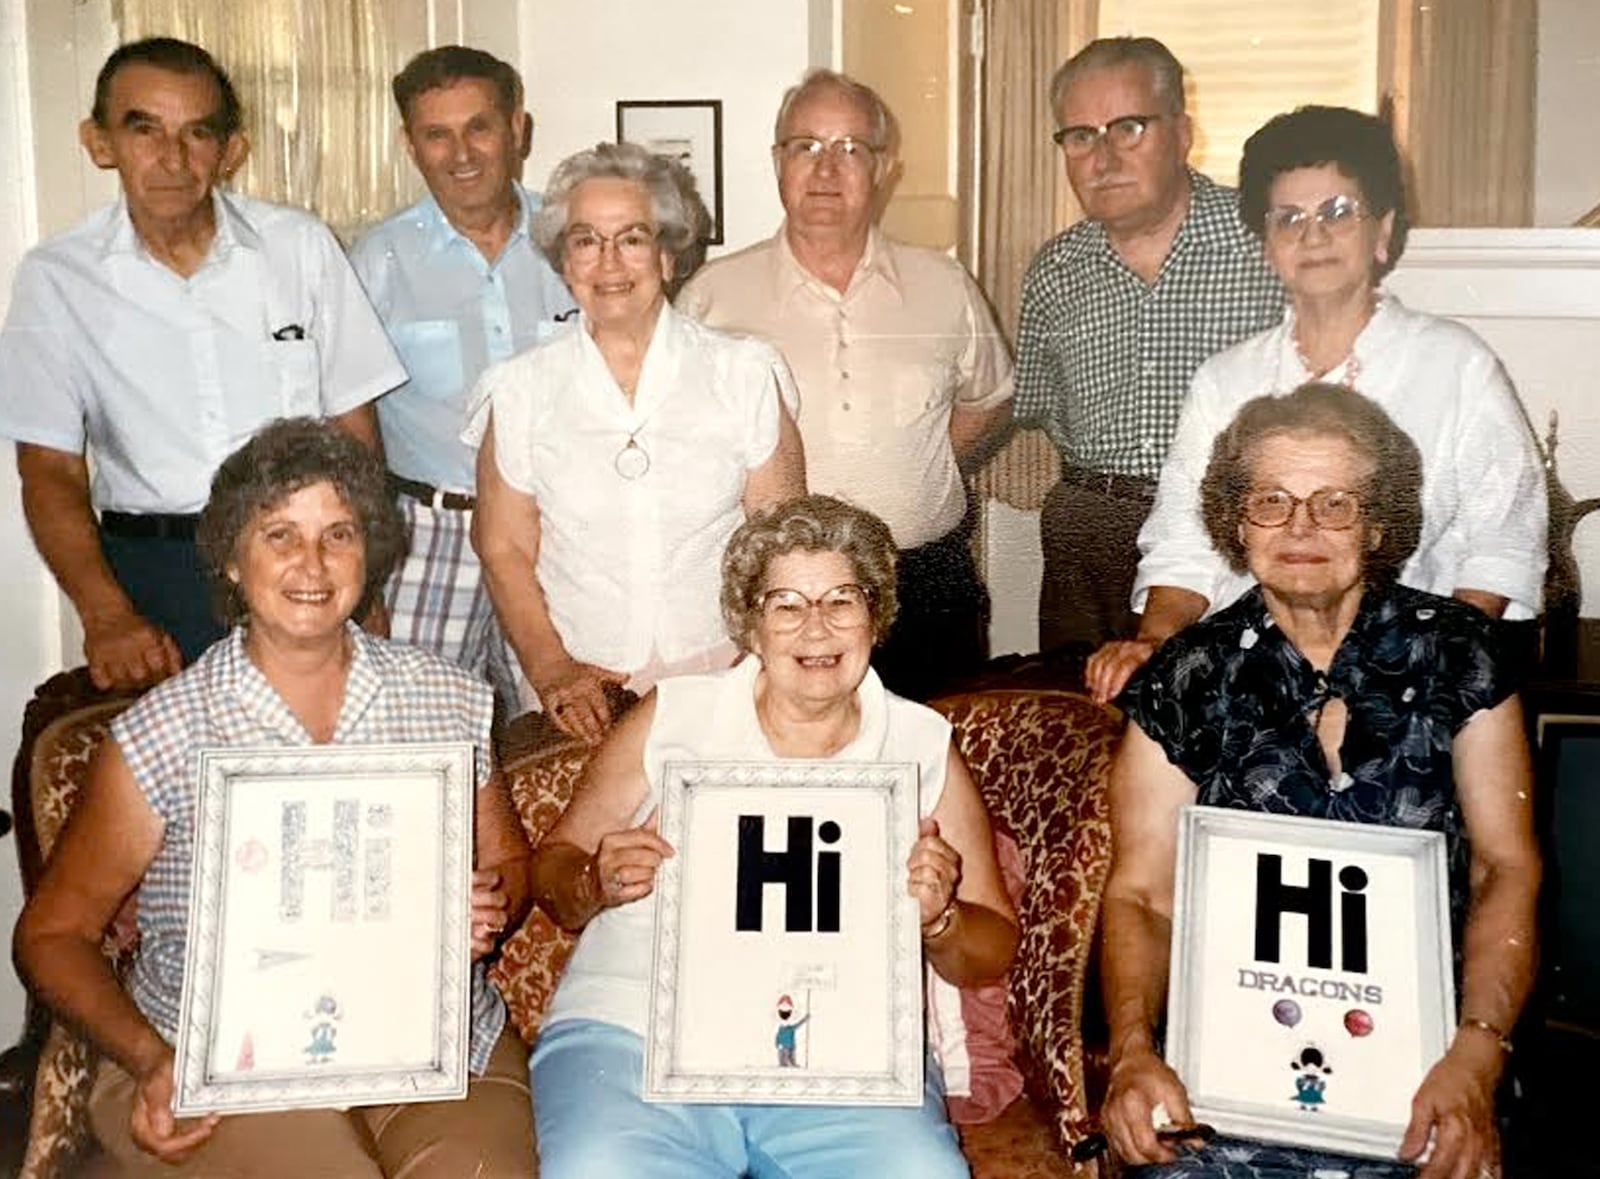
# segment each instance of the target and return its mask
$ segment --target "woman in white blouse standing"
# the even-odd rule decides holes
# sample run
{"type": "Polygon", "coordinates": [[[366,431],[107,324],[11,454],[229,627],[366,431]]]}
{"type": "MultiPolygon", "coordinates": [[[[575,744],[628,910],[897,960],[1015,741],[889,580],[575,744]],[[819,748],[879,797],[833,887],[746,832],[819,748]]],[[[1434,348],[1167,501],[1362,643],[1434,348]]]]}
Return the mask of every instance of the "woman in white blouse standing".
{"type": "Polygon", "coordinates": [[[476,394],[480,408],[466,438],[483,438],[478,460],[479,500],[472,534],[497,614],[539,706],[561,730],[592,743],[599,740],[612,720],[604,689],[615,683],[643,692],[665,675],[725,668],[738,654],[720,625],[718,574],[720,555],[732,532],[754,511],[804,493],[803,456],[793,417],[797,395],[782,358],[767,344],[714,331],[673,312],[666,294],[679,260],[696,246],[707,219],[686,170],[631,144],[600,144],[557,165],[533,225],[538,242],[565,277],[582,315],[549,340],[484,374],[476,394]]]}

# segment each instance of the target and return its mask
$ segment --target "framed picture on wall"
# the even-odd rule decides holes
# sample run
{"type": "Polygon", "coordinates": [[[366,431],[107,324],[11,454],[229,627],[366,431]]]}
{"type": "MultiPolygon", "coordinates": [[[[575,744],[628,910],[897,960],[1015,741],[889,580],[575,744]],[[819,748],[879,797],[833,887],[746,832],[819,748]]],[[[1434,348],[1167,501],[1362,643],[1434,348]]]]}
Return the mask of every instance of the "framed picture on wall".
{"type": "Polygon", "coordinates": [[[1166,1058],[1186,1086],[1195,1117],[1230,1135],[1394,1159],[1410,1116],[1411,1099],[1429,1069],[1446,1051],[1456,1024],[1444,836],[1435,832],[1191,806],[1180,817],[1172,939],[1166,1058]]]}
{"type": "Polygon", "coordinates": [[[471,958],[469,908],[473,836],[474,751],[471,743],[201,749],[189,929],[175,1061],[175,1111],[179,1116],[442,1100],[466,1095],[471,958]]]}
{"type": "Polygon", "coordinates": [[[677,850],[658,870],[652,1000],[647,1029],[643,1096],[648,1101],[876,1105],[918,1105],[923,1087],[923,975],[918,904],[905,890],[906,861],[917,834],[917,769],[911,764],[778,761],[751,763],[670,763],[665,767],[659,831],[677,850]]]}
{"type": "Polygon", "coordinates": [[[722,104],[720,100],[652,100],[618,101],[616,105],[616,141],[638,145],[683,164],[694,178],[701,198],[711,218],[711,231],[706,240],[709,245],[722,244],[724,237],[722,158],[722,104]]]}

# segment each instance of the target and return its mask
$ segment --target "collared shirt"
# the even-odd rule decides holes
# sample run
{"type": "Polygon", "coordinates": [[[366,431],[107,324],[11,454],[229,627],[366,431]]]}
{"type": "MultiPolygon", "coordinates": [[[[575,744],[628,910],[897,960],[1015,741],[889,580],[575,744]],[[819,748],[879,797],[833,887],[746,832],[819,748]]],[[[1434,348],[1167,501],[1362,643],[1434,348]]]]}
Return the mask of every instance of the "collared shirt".
{"type": "Polygon", "coordinates": [[[97,508],[144,513],[195,513],[205,504],[216,467],[263,425],[282,416],[335,416],[370,402],[406,376],[335,238],[321,222],[303,211],[216,191],[216,236],[204,264],[187,280],[148,255],[120,199],[27,255],[18,268],[10,311],[0,339],[0,436],[76,454],[92,447],[95,460],[93,500],[97,508]]]}
{"type": "MultiPolygon", "coordinates": [[[[1397,298],[1386,294],[1353,346],[1350,359],[1323,379],[1348,384],[1383,408],[1419,446],[1423,467],[1420,543],[1399,574],[1402,584],[1446,596],[1458,589],[1477,589],[1508,597],[1507,619],[1529,619],[1539,612],[1547,554],[1547,487],[1535,442],[1505,372],[1493,352],[1465,325],[1406,309],[1397,298]]],[[[1260,395],[1288,393],[1311,378],[1296,350],[1292,314],[1281,324],[1214,357],[1197,371],[1161,481],[1155,505],[1139,536],[1141,558],[1132,600],[1139,611],[1151,586],[1172,586],[1204,595],[1214,610],[1228,604],[1254,584],[1248,574],[1235,574],[1213,547],[1201,519],[1199,487],[1215,440],[1245,402],[1260,395]]]]}
{"type": "Polygon", "coordinates": [[[1265,262],[1260,244],[1238,218],[1236,193],[1191,170],[1191,203],[1154,284],[1149,286],[1121,261],[1101,224],[1086,218],[1045,244],[1031,264],[1024,283],[1018,342],[1015,417],[1043,425],[1069,464],[1097,471],[1144,477],[1156,477],[1172,440],[1189,382],[1201,362],[1230,345],[1281,320],[1284,306],[1282,286],[1265,262]]]}
{"type": "Polygon", "coordinates": [[[1258,588],[1227,609],[1176,634],[1136,673],[1117,703],[1197,787],[1196,801],[1204,805],[1441,831],[1449,841],[1453,904],[1460,919],[1468,896],[1465,833],[1455,789],[1453,738],[1476,714],[1501,703],[1514,689],[1499,660],[1493,620],[1464,603],[1399,586],[1369,588],[1325,674],[1317,671],[1274,622],[1258,588]],[[1348,708],[1337,776],[1332,773],[1315,730],[1314,716],[1335,696],[1348,708]]]}
{"type": "Polygon", "coordinates": [[[793,407],[793,383],[777,350],[760,341],[714,331],[663,306],[647,351],[631,406],[619,389],[581,316],[543,344],[487,371],[473,396],[477,411],[465,437],[472,446],[481,441],[492,408],[496,459],[505,482],[538,502],[540,539],[536,574],[555,627],[572,658],[631,673],[658,657],[670,665],[727,643],[719,605],[722,550],[744,518],[743,497],[748,473],[770,459],[778,443],[780,397],[793,407]]]}
{"type": "Polygon", "coordinates": [[[678,309],[718,328],[755,334],[779,346],[803,394],[798,423],[805,447],[808,489],[849,499],[884,518],[901,549],[942,538],[960,524],[966,510],[965,491],[948,433],[952,409],[985,410],[1005,402],[1011,395],[1011,360],[983,295],[961,266],[945,254],[896,242],[876,231],[843,294],[811,275],[797,262],[782,228],[775,237],[704,267],[679,296],[678,309]]]}
{"type": "Polygon", "coordinates": [[[389,468],[398,475],[444,489],[470,493],[475,490],[476,451],[461,441],[472,389],[484,370],[550,337],[557,317],[575,306],[564,283],[529,235],[529,220],[539,206],[539,197],[516,185],[520,211],[512,233],[498,257],[491,264],[475,244],[453,227],[431,195],[395,214],[363,236],[352,248],[351,260],[409,375],[409,380],[376,404],[389,468]]]}
{"type": "MultiPolygon", "coordinates": [[[[302,724],[246,653],[242,626],[214,645],[190,668],[152,690],[112,722],[112,734],[140,790],[163,825],[163,839],[143,878],[138,895],[139,953],[127,983],[135,1003],[165,1039],[175,1043],[186,960],[199,750],[205,746],[309,746],[315,744],[302,724]]],[[[332,745],[471,741],[475,745],[478,786],[488,781],[492,692],[469,673],[421,649],[378,640],[347,624],[353,654],[332,745]]],[[[505,1007],[480,961],[473,967],[469,1065],[480,1074],[506,1021],[505,1007]]]]}

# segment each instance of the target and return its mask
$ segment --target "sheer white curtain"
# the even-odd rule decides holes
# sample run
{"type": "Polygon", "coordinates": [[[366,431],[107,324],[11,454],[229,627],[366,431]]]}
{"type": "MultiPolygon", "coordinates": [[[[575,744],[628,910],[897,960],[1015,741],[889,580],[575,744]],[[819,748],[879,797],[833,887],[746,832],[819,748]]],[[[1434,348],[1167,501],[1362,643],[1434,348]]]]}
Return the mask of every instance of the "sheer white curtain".
{"type": "Polygon", "coordinates": [[[315,210],[345,241],[395,208],[415,200],[421,185],[397,141],[398,120],[388,82],[406,60],[431,43],[428,0],[264,0],[252,3],[224,3],[217,0],[119,0],[118,14],[123,41],[159,35],[175,36],[203,46],[216,57],[239,90],[252,151],[233,183],[242,192],[315,210]]]}

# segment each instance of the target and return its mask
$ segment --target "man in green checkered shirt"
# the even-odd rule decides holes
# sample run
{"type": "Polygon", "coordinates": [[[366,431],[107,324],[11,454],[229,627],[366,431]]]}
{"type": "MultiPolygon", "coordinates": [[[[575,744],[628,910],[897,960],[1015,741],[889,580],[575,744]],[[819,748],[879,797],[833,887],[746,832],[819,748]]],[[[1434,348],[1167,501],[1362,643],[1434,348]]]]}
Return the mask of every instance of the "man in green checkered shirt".
{"type": "Polygon", "coordinates": [[[1069,643],[1087,648],[1133,635],[1138,626],[1129,604],[1138,559],[1137,534],[1154,500],[1156,484],[1193,372],[1211,355],[1280,321],[1285,306],[1282,288],[1238,215],[1236,195],[1186,166],[1193,128],[1184,108],[1182,67],[1165,46],[1152,38],[1098,39],[1065,63],[1052,80],[1051,95],[1067,176],[1086,216],[1040,248],[1025,278],[1017,352],[1015,417],[1045,427],[1063,456],[1064,476],[1045,501],[1041,521],[1044,575],[1040,606],[1040,644],[1043,651],[1069,643]]]}

